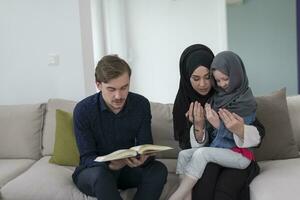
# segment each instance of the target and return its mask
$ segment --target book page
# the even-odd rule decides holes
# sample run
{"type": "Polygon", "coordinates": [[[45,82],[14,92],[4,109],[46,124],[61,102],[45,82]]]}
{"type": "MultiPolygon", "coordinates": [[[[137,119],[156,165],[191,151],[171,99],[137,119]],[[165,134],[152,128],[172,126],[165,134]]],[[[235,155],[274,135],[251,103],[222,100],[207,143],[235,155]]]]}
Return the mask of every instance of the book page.
{"type": "Polygon", "coordinates": [[[131,157],[137,156],[138,153],[134,150],[128,149],[122,149],[111,153],[104,156],[100,156],[95,159],[95,161],[99,162],[103,162],[108,161],[121,159],[131,157]]]}
{"type": "Polygon", "coordinates": [[[140,154],[147,154],[163,151],[172,149],[171,147],[159,145],[148,144],[144,144],[144,145],[135,146],[130,148],[130,149],[134,150],[140,154]]]}

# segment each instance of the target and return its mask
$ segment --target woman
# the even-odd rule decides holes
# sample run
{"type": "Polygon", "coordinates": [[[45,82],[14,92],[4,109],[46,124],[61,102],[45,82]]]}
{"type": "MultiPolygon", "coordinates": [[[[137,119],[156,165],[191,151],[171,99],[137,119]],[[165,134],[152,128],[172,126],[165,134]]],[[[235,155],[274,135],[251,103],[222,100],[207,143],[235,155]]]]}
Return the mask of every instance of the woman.
{"type": "MultiPolygon", "coordinates": [[[[191,148],[191,143],[199,146],[203,141],[202,129],[204,128],[204,114],[201,112],[202,108],[214,92],[210,79],[210,66],[214,57],[213,52],[206,46],[199,44],[195,44],[185,49],[180,58],[180,83],[178,92],[174,104],[173,113],[174,133],[175,139],[179,141],[179,145],[183,149],[191,148]]],[[[210,200],[225,200],[250,199],[249,192],[249,185],[252,180],[259,172],[259,167],[254,160],[245,170],[226,168],[213,163],[208,164],[204,172],[202,177],[195,186],[192,195],[193,199],[210,200]]],[[[236,137],[235,142],[245,147],[258,146],[264,134],[264,127],[256,120],[251,124],[255,126],[244,125],[244,121],[229,112],[225,112],[220,115],[220,119],[225,118],[229,119],[225,125],[231,132],[238,132],[241,138],[236,137]]]]}

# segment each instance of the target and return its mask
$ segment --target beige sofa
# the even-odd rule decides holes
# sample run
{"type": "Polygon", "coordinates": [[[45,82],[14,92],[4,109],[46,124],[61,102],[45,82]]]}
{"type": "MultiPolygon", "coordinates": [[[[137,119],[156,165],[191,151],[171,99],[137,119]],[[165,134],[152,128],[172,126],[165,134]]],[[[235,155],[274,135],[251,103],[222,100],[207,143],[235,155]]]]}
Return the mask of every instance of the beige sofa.
{"type": "MultiPolygon", "coordinates": [[[[70,166],[63,166],[52,164],[48,162],[53,150],[55,138],[55,110],[60,109],[71,112],[76,102],[59,99],[51,99],[45,104],[0,106],[0,199],[9,200],[71,200],[96,199],[91,197],[87,197],[76,188],[72,181],[71,177],[74,167],[70,166]]],[[[255,178],[251,185],[251,200],[268,200],[297,199],[300,197],[300,191],[298,188],[300,184],[300,158],[293,159],[263,161],[259,162],[261,169],[261,174],[255,178]]],[[[165,163],[169,171],[168,180],[163,192],[161,199],[166,199],[172,192],[177,187],[178,179],[175,173],[177,152],[179,151],[178,144],[173,139],[172,116],[172,104],[151,103],[152,117],[152,127],[154,143],[173,146],[174,150],[162,153],[156,157],[165,163]]],[[[300,95],[288,98],[289,114],[291,119],[293,131],[298,142],[298,149],[300,146],[300,95]]],[[[135,189],[122,191],[123,199],[132,199],[135,189]]]]}

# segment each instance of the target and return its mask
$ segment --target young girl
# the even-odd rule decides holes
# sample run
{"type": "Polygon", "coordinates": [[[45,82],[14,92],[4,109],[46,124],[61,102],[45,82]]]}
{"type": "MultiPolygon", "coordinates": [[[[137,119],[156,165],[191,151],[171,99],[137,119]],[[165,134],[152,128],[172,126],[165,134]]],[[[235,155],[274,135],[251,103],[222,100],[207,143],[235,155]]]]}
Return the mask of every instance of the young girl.
{"type": "Polygon", "coordinates": [[[191,199],[191,190],[198,180],[202,175],[207,163],[213,162],[226,167],[241,169],[245,169],[254,158],[252,151],[250,149],[240,148],[235,144],[234,137],[239,137],[238,133],[231,133],[226,127],[229,115],[225,114],[229,111],[243,117],[245,124],[249,124],[255,120],[256,102],[251,90],[248,85],[248,81],[245,69],[242,61],[239,56],[232,52],[228,51],[224,51],[215,56],[211,65],[211,73],[213,76],[213,85],[216,91],[215,95],[211,98],[210,103],[205,105],[206,118],[208,122],[206,128],[204,141],[208,139],[210,141],[208,147],[194,148],[181,151],[179,154],[177,166],[177,173],[181,175],[182,180],[178,188],[170,198],[170,200],[174,200],[191,199]]]}

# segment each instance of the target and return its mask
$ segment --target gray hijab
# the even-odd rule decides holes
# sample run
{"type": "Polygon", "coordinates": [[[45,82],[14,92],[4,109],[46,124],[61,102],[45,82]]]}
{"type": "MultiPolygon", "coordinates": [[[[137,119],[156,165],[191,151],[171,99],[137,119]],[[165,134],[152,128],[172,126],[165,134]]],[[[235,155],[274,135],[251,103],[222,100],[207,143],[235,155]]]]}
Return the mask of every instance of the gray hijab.
{"type": "Polygon", "coordinates": [[[225,108],[243,117],[247,116],[255,112],[256,108],[256,102],[251,90],[248,84],[248,80],[245,69],[244,65],[240,57],[236,54],[230,51],[223,51],[215,56],[211,65],[211,72],[218,70],[225,74],[229,77],[229,88],[225,91],[221,88],[217,86],[217,84],[213,78],[212,80],[212,84],[216,91],[215,95],[212,97],[211,102],[212,108],[217,111],[220,108],[225,108]]]}

